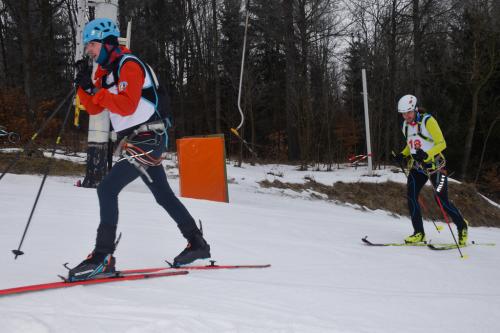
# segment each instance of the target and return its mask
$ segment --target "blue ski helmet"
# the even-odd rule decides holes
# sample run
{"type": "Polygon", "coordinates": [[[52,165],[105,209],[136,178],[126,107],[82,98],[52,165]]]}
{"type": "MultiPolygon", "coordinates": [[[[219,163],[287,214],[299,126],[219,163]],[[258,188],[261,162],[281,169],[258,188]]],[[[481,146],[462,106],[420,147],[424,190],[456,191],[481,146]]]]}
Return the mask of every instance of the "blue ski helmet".
{"type": "Polygon", "coordinates": [[[84,29],[83,34],[83,41],[84,45],[85,45],[94,40],[101,41],[107,37],[112,36],[117,38],[121,35],[115,23],[111,19],[107,18],[97,18],[87,23],[84,29]]]}

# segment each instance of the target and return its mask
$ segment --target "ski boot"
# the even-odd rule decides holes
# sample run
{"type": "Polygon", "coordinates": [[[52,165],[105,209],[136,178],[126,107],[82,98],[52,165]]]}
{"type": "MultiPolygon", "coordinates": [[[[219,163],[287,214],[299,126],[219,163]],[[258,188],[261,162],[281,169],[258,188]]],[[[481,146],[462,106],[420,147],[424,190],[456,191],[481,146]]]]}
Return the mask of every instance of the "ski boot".
{"type": "Polygon", "coordinates": [[[466,226],[462,229],[458,229],[458,242],[460,246],[465,246],[467,245],[468,235],[468,221],[464,219],[465,225],[466,226]]]}
{"type": "Polygon", "coordinates": [[[71,282],[96,278],[113,276],[115,272],[115,259],[112,254],[108,254],[97,252],[92,252],[86,259],[74,268],[69,270],[68,278],[67,281],[71,282]]]}
{"type": "Polygon", "coordinates": [[[186,247],[178,256],[174,258],[173,266],[177,267],[188,264],[198,259],[205,259],[211,257],[209,244],[205,240],[200,232],[198,230],[193,236],[188,239],[188,243],[186,247]]]}
{"type": "Polygon", "coordinates": [[[418,243],[425,242],[425,234],[422,232],[415,232],[414,234],[407,237],[404,240],[406,244],[414,244],[418,243]]]}

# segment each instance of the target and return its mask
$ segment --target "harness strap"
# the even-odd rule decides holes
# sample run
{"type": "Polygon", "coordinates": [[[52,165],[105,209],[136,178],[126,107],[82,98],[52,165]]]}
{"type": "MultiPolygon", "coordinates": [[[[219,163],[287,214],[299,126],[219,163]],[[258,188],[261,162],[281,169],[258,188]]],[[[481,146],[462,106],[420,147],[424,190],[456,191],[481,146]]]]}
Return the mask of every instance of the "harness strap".
{"type": "Polygon", "coordinates": [[[425,170],[429,175],[439,172],[445,173],[446,161],[446,160],[442,154],[438,154],[435,158],[431,163],[422,163],[417,161],[412,158],[408,161],[408,168],[412,168],[418,170],[425,170]]]}
{"type": "Polygon", "coordinates": [[[146,169],[143,165],[138,162],[137,162],[135,158],[131,156],[127,156],[123,158],[125,158],[127,159],[129,163],[133,165],[139,172],[145,176],[150,183],[153,183],[153,181],[149,174],[147,173],[146,169]]]}
{"type": "Polygon", "coordinates": [[[114,156],[121,156],[124,145],[130,140],[132,139],[139,134],[143,132],[153,131],[156,133],[165,130],[165,126],[164,122],[160,120],[161,121],[157,121],[149,123],[144,124],[135,129],[133,132],[128,135],[123,137],[120,141],[116,149],[115,148],[114,156]]]}
{"type": "Polygon", "coordinates": [[[161,121],[144,124],[137,128],[129,135],[122,138],[117,147],[114,153],[114,156],[122,158],[118,162],[125,159],[137,169],[151,184],[153,181],[147,172],[147,167],[160,165],[162,160],[164,159],[164,154],[159,158],[154,158],[149,155],[153,150],[145,152],[140,148],[127,142],[132,139],[140,133],[154,131],[152,132],[164,131],[166,125],[161,121]]]}
{"type": "Polygon", "coordinates": [[[143,150],[139,147],[133,144],[127,143],[126,143],[123,150],[129,154],[124,154],[128,157],[133,158],[142,165],[151,166],[155,166],[160,165],[163,158],[163,155],[158,158],[154,158],[150,156],[150,155],[153,150],[147,151],[147,152],[143,150]]]}
{"type": "MultiPolygon", "coordinates": [[[[421,127],[422,123],[420,122],[418,122],[418,136],[419,136],[423,139],[429,142],[433,143],[435,141],[431,138],[426,136],[422,133],[421,127]]],[[[430,115],[426,115],[423,120],[424,124],[425,126],[427,121],[430,117],[430,115]]]]}

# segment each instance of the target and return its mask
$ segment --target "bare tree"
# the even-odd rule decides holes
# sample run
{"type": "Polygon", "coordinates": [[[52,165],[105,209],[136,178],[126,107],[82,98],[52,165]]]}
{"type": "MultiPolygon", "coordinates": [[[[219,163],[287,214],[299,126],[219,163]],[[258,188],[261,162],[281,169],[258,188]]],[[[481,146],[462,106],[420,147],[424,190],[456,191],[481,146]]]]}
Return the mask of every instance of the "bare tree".
{"type": "Polygon", "coordinates": [[[298,137],[298,123],[297,114],[298,104],[296,86],[296,60],[298,56],[296,45],[294,21],[294,0],[283,0],[284,32],[284,38],[286,65],[286,103],[285,107],[286,111],[286,122],[288,145],[288,158],[293,161],[300,159],[300,149],[298,137]]]}
{"type": "Polygon", "coordinates": [[[489,12],[489,1],[478,0],[473,2],[466,7],[466,15],[470,19],[471,39],[471,43],[472,57],[470,63],[470,70],[469,85],[472,96],[471,112],[466,130],[466,134],[461,172],[461,177],[466,179],[470,159],[477,120],[481,112],[480,107],[479,98],[481,91],[493,76],[500,61],[500,54],[498,50],[498,33],[492,33],[489,29],[490,25],[488,24],[489,12]]]}

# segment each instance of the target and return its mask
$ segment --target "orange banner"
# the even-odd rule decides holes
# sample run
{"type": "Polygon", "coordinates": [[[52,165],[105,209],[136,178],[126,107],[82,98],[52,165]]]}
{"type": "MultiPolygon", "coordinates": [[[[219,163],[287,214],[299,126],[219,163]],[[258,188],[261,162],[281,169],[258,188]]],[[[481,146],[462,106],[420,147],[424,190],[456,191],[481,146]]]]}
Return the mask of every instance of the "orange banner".
{"type": "Polygon", "coordinates": [[[179,166],[180,182],[180,193],[182,197],[201,199],[223,202],[229,202],[225,158],[224,134],[211,136],[183,138],[176,140],[179,166]]]}

